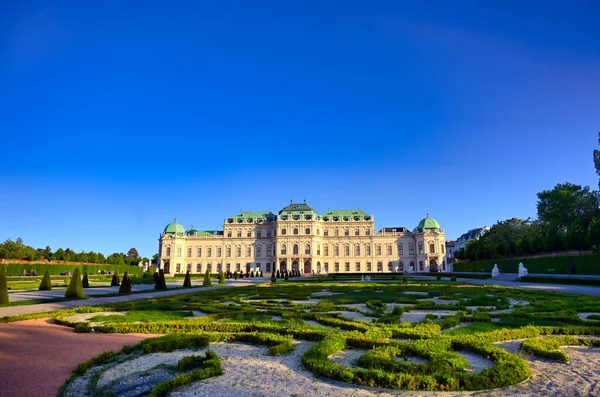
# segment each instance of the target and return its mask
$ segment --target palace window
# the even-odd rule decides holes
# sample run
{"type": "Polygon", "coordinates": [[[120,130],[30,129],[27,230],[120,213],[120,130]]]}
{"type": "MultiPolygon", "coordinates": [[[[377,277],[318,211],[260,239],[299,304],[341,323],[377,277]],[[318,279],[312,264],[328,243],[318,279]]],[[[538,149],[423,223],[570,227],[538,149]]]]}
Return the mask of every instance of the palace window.
{"type": "Polygon", "coordinates": [[[271,263],[267,263],[266,266],[266,272],[271,272],[271,263]]]}
{"type": "Polygon", "coordinates": [[[361,270],[361,266],[360,262],[356,262],[355,269],[355,271],[360,272],[361,270]]]}
{"type": "Polygon", "coordinates": [[[344,247],[344,255],[346,256],[350,256],[350,249],[349,245],[346,244],[344,247]]]}
{"type": "Polygon", "coordinates": [[[241,246],[237,246],[236,249],[236,255],[237,257],[241,257],[241,246]]]}
{"type": "Polygon", "coordinates": [[[345,271],[348,272],[350,271],[350,264],[351,263],[347,262],[345,264],[345,271]]]}
{"type": "Polygon", "coordinates": [[[191,247],[187,249],[187,256],[190,257],[192,256],[192,249],[191,247]]]}
{"type": "Polygon", "coordinates": [[[334,266],[334,270],[337,272],[339,272],[339,262],[335,262],[334,266]]]}
{"type": "Polygon", "coordinates": [[[227,246],[226,249],[226,255],[227,257],[231,257],[232,253],[231,246],[227,246]]]}
{"type": "Polygon", "coordinates": [[[297,244],[296,243],[293,247],[293,253],[294,255],[298,255],[299,252],[299,248],[297,244]]]}
{"type": "Polygon", "coordinates": [[[317,235],[320,235],[320,229],[317,229],[316,232],[317,235]]]}
{"type": "Polygon", "coordinates": [[[419,261],[419,270],[422,271],[424,270],[424,265],[423,261],[419,261]]]}
{"type": "Polygon", "coordinates": [[[376,254],[377,256],[381,256],[382,254],[381,245],[377,245],[375,246],[376,250],[376,254]]]}
{"type": "Polygon", "coordinates": [[[170,247],[166,247],[166,256],[170,256],[171,254],[171,249],[170,247]]]}
{"type": "Polygon", "coordinates": [[[419,242],[418,246],[419,254],[424,254],[423,243],[421,242],[419,242]]]}
{"type": "Polygon", "coordinates": [[[262,255],[262,246],[260,245],[256,245],[255,251],[256,255],[256,257],[261,257],[262,255]]]}
{"type": "Polygon", "coordinates": [[[241,230],[237,232],[237,237],[240,238],[242,237],[242,233],[241,230]]]}
{"type": "Polygon", "coordinates": [[[334,245],[334,256],[337,256],[335,257],[339,256],[339,245],[335,244],[337,245],[334,245]]]}
{"type": "Polygon", "coordinates": [[[372,266],[371,262],[367,262],[367,271],[370,272],[372,271],[372,266]]]}
{"type": "Polygon", "coordinates": [[[272,255],[272,246],[271,244],[267,244],[266,253],[267,257],[273,256],[272,255]]]}
{"type": "Polygon", "coordinates": [[[317,255],[321,255],[321,249],[320,245],[317,245],[317,255]]]}
{"type": "Polygon", "coordinates": [[[326,243],[323,247],[324,251],[324,256],[327,256],[325,257],[329,256],[329,248],[327,244],[326,243]]]}
{"type": "Polygon", "coordinates": [[[355,251],[354,255],[356,256],[360,256],[360,245],[356,244],[358,245],[355,245],[355,251]]]}
{"type": "Polygon", "coordinates": [[[287,251],[286,249],[286,245],[284,244],[282,244],[281,249],[281,253],[282,255],[286,255],[287,251]]]}
{"type": "Polygon", "coordinates": [[[181,247],[177,247],[177,256],[180,257],[182,256],[182,251],[181,247]]]}
{"type": "Polygon", "coordinates": [[[415,265],[413,261],[411,261],[410,264],[410,270],[414,271],[415,269],[415,265]]]}
{"type": "Polygon", "coordinates": [[[409,255],[413,256],[415,253],[414,245],[410,244],[409,245],[409,255]]]}
{"type": "Polygon", "coordinates": [[[310,255],[311,251],[311,247],[310,244],[306,244],[305,250],[305,254],[308,255],[310,255]]]}
{"type": "Polygon", "coordinates": [[[221,272],[222,270],[222,265],[223,264],[219,263],[217,265],[217,272],[221,272]]]}
{"type": "Polygon", "coordinates": [[[212,257],[212,248],[207,248],[207,255],[208,257],[212,257]]]}
{"type": "Polygon", "coordinates": [[[388,269],[391,273],[393,270],[393,264],[394,263],[390,262],[388,264],[388,269]]]}
{"type": "Polygon", "coordinates": [[[377,267],[377,271],[379,272],[383,272],[383,266],[382,262],[378,262],[377,267]]]}
{"type": "Polygon", "coordinates": [[[361,229],[357,228],[355,230],[355,236],[359,236],[360,234],[360,230],[361,229]]]}
{"type": "Polygon", "coordinates": [[[246,257],[251,257],[252,255],[251,250],[251,246],[248,246],[246,249],[246,257]]]}
{"type": "Polygon", "coordinates": [[[388,244],[389,245],[386,245],[387,256],[392,256],[392,245],[388,244]]]}
{"type": "Polygon", "coordinates": [[[270,238],[271,236],[271,232],[269,231],[268,230],[266,234],[267,238],[270,238]]]}
{"type": "Polygon", "coordinates": [[[309,235],[310,233],[310,228],[306,228],[305,230],[305,234],[309,235]]]}
{"type": "Polygon", "coordinates": [[[286,235],[287,232],[285,228],[284,227],[281,231],[282,236],[283,235],[286,235]]]}
{"type": "Polygon", "coordinates": [[[196,266],[196,272],[198,273],[202,273],[202,266],[199,262],[196,266]]]}
{"type": "Polygon", "coordinates": [[[399,262],[399,271],[402,272],[404,271],[404,267],[403,262],[399,262]]]}
{"type": "Polygon", "coordinates": [[[197,257],[201,257],[202,255],[202,249],[203,248],[199,247],[197,249],[197,257]]]}
{"type": "Polygon", "coordinates": [[[329,272],[329,266],[328,262],[325,262],[324,265],[324,270],[326,273],[329,272]]]}
{"type": "Polygon", "coordinates": [[[434,243],[430,243],[430,253],[433,253],[431,254],[435,253],[435,245],[434,243]]]}
{"type": "Polygon", "coordinates": [[[398,244],[398,251],[400,256],[404,255],[403,254],[403,244],[398,244]]]}
{"type": "Polygon", "coordinates": [[[370,236],[370,231],[368,228],[365,233],[366,236],[370,236]]]}
{"type": "Polygon", "coordinates": [[[328,236],[329,234],[328,229],[325,229],[324,232],[324,236],[328,236]]]}
{"type": "Polygon", "coordinates": [[[236,271],[239,272],[241,271],[241,265],[240,263],[236,263],[236,271]]]}
{"type": "Polygon", "coordinates": [[[217,249],[217,257],[221,257],[222,255],[222,249],[223,248],[219,247],[217,249]]]}
{"type": "Polygon", "coordinates": [[[247,232],[247,236],[248,238],[252,237],[252,232],[250,231],[247,232]]]}
{"type": "Polygon", "coordinates": [[[190,263],[187,264],[187,269],[185,269],[189,272],[193,271],[192,270],[192,264],[190,263]]]}
{"type": "Polygon", "coordinates": [[[344,235],[347,236],[349,236],[349,230],[347,227],[344,231],[344,235]]]}
{"type": "Polygon", "coordinates": [[[339,236],[339,229],[337,228],[335,228],[335,236],[339,236]]]}
{"type": "Polygon", "coordinates": [[[445,252],[445,247],[443,243],[441,245],[440,243],[441,253],[444,254],[445,252]]]}
{"type": "Polygon", "coordinates": [[[370,245],[366,245],[366,254],[367,256],[371,256],[371,247],[370,245]]]}
{"type": "Polygon", "coordinates": [[[256,237],[259,238],[263,237],[262,236],[262,233],[259,231],[256,232],[256,237]]]}
{"type": "Polygon", "coordinates": [[[231,271],[231,265],[232,264],[228,263],[226,265],[226,271],[229,272],[231,271]]]}
{"type": "Polygon", "coordinates": [[[176,265],[176,272],[179,273],[181,272],[181,265],[182,264],[178,263],[176,265]]]}
{"type": "Polygon", "coordinates": [[[298,232],[298,228],[294,228],[293,230],[293,234],[296,235],[298,235],[299,231],[298,232]]]}
{"type": "Polygon", "coordinates": [[[232,236],[232,235],[231,231],[228,231],[227,233],[227,237],[231,238],[232,236]]]}
{"type": "Polygon", "coordinates": [[[212,264],[208,263],[207,265],[207,269],[209,273],[212,273],[212,264]]]}
{"type": "Polygon", "coordinates": [[[261,270],[261,263],[256,263],[256,270],[261,270]]]}

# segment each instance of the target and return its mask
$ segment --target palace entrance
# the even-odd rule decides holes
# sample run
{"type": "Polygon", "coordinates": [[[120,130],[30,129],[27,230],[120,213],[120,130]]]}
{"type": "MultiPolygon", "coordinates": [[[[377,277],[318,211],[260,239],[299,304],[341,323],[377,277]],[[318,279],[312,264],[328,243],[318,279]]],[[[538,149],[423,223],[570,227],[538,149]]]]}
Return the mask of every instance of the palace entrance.
{"type": "Polygon", "coordinates": [[[164,270],[163,270],[165,274],[169,274],[170,272],[170,262],[168,261],[166,262],[165,262],[164,266],[164,270]]]}
{"type": "Polygon", "coordinates": [[[430,262],[430,271],[433,272],[437,272],[438,270],[438,266],[436,260],[432,259],[430,262]]]}
{"type": "Polygon", "coordinates": [[[286,271],[287,269],[287,265],[286,261],[281,261],[280,264],[279,270],[282,271],[286,271]]]}
{"type": "Polygon", "coordinates": [[[294,260],[292,264],[292,270],[295,271],[299,271],[299,265],[298,261],[294,260]]]}
{"type": "Polygon", "coordinates": [[[311,273],[311,262],[310,260],[306,260],[304,264],[304,273],[311,273]]]}

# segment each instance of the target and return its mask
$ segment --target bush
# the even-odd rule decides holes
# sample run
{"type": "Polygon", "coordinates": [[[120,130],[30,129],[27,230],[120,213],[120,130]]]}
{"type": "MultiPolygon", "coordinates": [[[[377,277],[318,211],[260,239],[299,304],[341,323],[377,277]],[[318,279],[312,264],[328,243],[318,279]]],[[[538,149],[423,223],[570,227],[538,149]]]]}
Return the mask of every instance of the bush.
{"type": "Polygon", "coordinates": [[[404,283],[408,283],[409,279],[409,277],[407,276],[403,276],[403,281],[404,283]]]}
{"type": "Polygon", "coordinates": [[[452,282],[456,282],[457,280],[457,278],[455,277],[451,277],[450,280],[452,282]]]}
{"type": "Polygon", "coordinates": [[[82,284],[83,288],[88,288],[90,287],[89,282],[89,280],[87,272],[84,272],[83,281],[82,279],[82,284]]]}
{"type": "Polygon", "coordinates": [[[284,280],[287,281],[289,280],[289,275],[287,271],[284,273],[284,280]]]}
{"type": "Polygon", "coordinates": [[[271,283],[275,283],[276,281],[276,276],[274,270],[271,275],[271,283]]]}
{"type": "Polygon", "coordinates": [[[233,275],[235,281],[236,280],[237,280],[239,276],[236,270],[233,275]]]}
{"type": "Polygon", "coordinates": [[[47,270],[52,275],[59,275],[64,274],[68,271],[73,273],[75,268],[80,268],[81,272],[88,272],[88,274],[93,275],[99,274],[101,270],[115,272],[119,271],[122,272],[127,271],[131,274],[141,275],[143,269],[137,266],[121,265],[97,264],[52,264],[8,263],[6,271],[8,276],[22,276],[25,269],[28,273],[32,270],[34,270],[40,275],[44,274],[47,270]]]}
{"type": "Polygon", "coordinates": [[[207,268],[203,282],[203,286],[211,286],[212,284],[210,274],[208,269],[207,268]]]}
{"type": "Polygon", "coordinates": [[[600,346],[600,340],[580,339],[569,336],[565,336],[563,337],[556,337],[536,338],[525,340],[522,344],[522,349],[527,353],[546,358],[553,359],[565,362],[569,362],[569,357],[565,352],[558,350],[561,346],[585,345],[586,346],[600,346]]]}
{"type": "Polygon", "coordinates": [[[155,284],[154,289],[157,290],[166,290],[167,288],[163,269],[159,269],[159,272],[155,279],[155,284]]]}
{"type": "Polygon", "coordinates": [[[575,267],[578,274],[600,274],[600,267],[597,265],[600,259],[600,255],[595,254],[593,255],[563,256],[553,256],[533,258],[520,258],[501,260],[497,259],[493,260],[470,262],[461,262],[453,264],[453,269],[457,272],[482,272],[491,273],[494,264],[498,264],[499,270],[503,273],[518,273],[518,264],[522,262],[528,270],[530,274],[540,274],[549,273],[548,269],[554,269],[553,273],[564,274],[569,274],[569,268],[572,263],[575,267]]]}
{"type": "Polygon", "coordinates": [[[76,268],[72,276],[68,287],[65,293],[66,298],[84,298],[84,292],[79,268],[76,268]]]}
{"type": "Polygon", "coordinates": [[[112,286],[119,286],[120,284],[118,273],[119,272],[115,272],[115,273],[112,278],[111,285],[112,286]]]}
{"type": "Polygon", "coordinates": [[[127,271],[124,274],[119,291],[119,293],[131,293],[132,291],[132,283],[127,271]]]}
{"type": "Polygon", "coordinates": [[[187,288],[191,288],[192,286],[191,281],[191,277],[189,269],[186,273],[185,278],[183,283],[183,287],[187,288]]]}
{"type": "Polygon", "coordinates": [[[219,275],[219,284],[226,284],[226,281],[225,276],[222,270],[219,275]]]}
{"type": "Polygon", "coordinates": [[[436,278],[439,282],[442,278],[440,275],[437,275],[436,278]]]}
{"type": "Polygon", "coordinates": [[[51,279],[49,271],[46,271],[43,278],[40,283],[39,288],[40,291],[51,290],[52,288],[52,286],[51,279]]]}
{"type": "Polygon", "coordinates": [[[5,305],[9,303],[8,288],[7,283],[6,272],[6,268],[4,265],[0,265],[0,305],[5,305]]]}

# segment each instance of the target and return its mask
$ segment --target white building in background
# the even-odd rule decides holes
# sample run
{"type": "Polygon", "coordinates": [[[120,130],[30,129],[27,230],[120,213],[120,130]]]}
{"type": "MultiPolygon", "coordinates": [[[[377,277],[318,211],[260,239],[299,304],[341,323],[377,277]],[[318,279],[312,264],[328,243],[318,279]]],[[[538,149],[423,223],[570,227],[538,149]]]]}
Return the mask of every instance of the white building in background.
{"type": "Polygon", "coordinates": [[[413,231],[405,227],[386,227],[376,232],[374,217],[358,209],[344,210],[332,210],[319,214],[305,203],[297,204],[291,203],[276,214],[269,211],[255,212],[243,212],[224,219],[223,230],[198,231],[192,227],[188,230],[175,221],[166,226],[159,239],[160,266],[166,275],[182,274],[188,271],[195,273],[228,271],[233,272],[260,270],[267,274],[277,270],[296,270],[310,274],[337,273],[359,273],[447,271],[445,259],[445,234],[437,221],[427,215],[413,231]]]}
{"type": "Polygon", "coordinates": [[[450,240],[445,242],[446,250],[446,259],[445,257],[446,266],[449,272],[453,272],[453,266],[455,253],[455,249],[456,241],[454,240],[450,240]]]}
{"type": "Polygon", "coordinates": [[[463,234],[457,239],[455,244],[454,251],[457,251],[464,248],[466,251],[466,246],[468,242],[479,239],[483,234],[490,230],[490,227],[484,226],[483,227],[472,229],[467,232],[463,234]]]}

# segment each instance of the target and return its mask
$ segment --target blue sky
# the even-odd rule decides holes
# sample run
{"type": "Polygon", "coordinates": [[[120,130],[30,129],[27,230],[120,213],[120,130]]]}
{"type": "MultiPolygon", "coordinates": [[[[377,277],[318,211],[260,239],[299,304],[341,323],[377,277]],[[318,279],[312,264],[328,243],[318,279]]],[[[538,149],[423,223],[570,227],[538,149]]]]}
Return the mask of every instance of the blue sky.
{"type": "Polygon", "coordinates": [[[94,250],[107,254],[135,248],[148,257],[157,251],[159,232],[175,217],[188,228],[220,229],[224,218],[241,210],[279,210],[290,202],[306,200],[318,211],[359,207],[375,216],[376,226],[415,226],[429,211],[452,239],[471,228],[513,217],[535,216],[536,193],[565,181],[598,187],[591,156],[600,130],[600,4],[595,1],[422,1],[183,2],[145,1],[7,1],[0,3],[0,131],[3,149],[0,159],[0,239],[21,237],[29,245],[94,250]]]}

